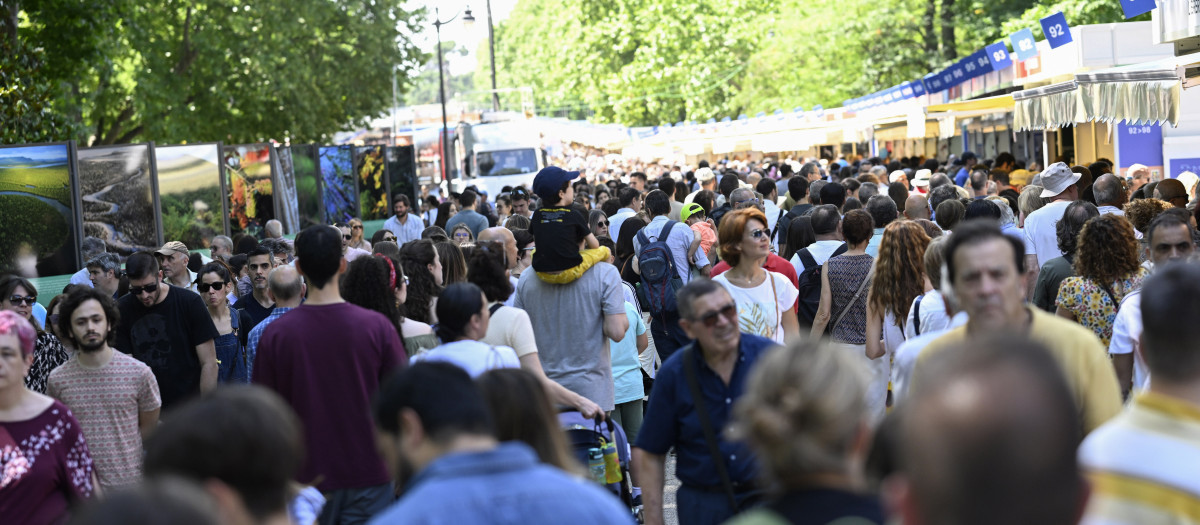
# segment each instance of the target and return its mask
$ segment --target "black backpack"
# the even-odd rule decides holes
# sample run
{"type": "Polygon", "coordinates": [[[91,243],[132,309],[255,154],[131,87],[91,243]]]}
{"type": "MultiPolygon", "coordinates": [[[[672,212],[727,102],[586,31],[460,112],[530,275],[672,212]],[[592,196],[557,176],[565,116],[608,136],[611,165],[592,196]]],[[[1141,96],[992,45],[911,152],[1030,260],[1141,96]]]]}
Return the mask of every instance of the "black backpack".
{"type": "MultiPolygon", "coordinates": [[[[799,322],[802,327],[811,327],[814,321],[819,307],[822,285],[822,266],[818,264],[807,248],[795,252],[804,265],[805,270],[798,275],[798,286],[799,298],[797,311],[799,322]]],[[[831,254],[830,259],[847,251],[848,247],[844,243],[831,254]]]]}
{"type": "Polygon", "coordinates": [[[636,235],[642,247],[637,255],[640,274],[640,281],[637,290],[639,300],[653,316],[660,316],[664,314],[677,312],[676,293],[683,285],[682,280],[678,275],[672,253],[666,241],[676,221],[668,221],[664,226],[654,242],[650,242],[644,228],[636,235]]]}

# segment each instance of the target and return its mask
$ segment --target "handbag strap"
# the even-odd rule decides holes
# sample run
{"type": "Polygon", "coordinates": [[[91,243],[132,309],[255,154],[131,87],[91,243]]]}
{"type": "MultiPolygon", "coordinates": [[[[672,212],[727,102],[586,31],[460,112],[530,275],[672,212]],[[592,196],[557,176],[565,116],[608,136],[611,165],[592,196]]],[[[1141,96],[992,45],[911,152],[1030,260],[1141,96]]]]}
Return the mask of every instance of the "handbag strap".
{"type": "Polygon", "coordinates": [[[771,284],[773,299],[773,303],[775,310],[775,314],[776,326],[773,328],[777,331],[782,320],[778,305],[778,298],[774,279],[770,271],[766,271],[767,277],[771,284]]]}
{"type": "Polygon", "coordinates": [[[831,324],[830,333],[840,323],[862,294],[873,277],[874,270],[873,266],[864,280],[860,284],[857,290],[850,300],[842,310],[832,325],[831,324]]]}
{"type": "Polygon", "coordinates": [[[691,343],[684,351],[687,352],[683,355],[685,376],[695,405],[695,410],[713,461],[729,504],[731,509],[737,509],[736,498],[734,494],[733,485],[722,456],[719,450],[715,433],[712,427],[707,407],[699,385],[695,361],[699,356],[695,343],[691,343]]]}

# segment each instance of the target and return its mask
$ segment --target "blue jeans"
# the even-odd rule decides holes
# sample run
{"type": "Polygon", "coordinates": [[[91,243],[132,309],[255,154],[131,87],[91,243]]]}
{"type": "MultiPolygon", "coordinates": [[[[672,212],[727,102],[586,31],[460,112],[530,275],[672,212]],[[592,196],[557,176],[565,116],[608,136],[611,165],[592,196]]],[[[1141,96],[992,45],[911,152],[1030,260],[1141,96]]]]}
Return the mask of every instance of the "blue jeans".
{"type": "Polygon", "coordinates": [[[371,487],[336,490],[325,493],[326,501],[318,520],[319,525],[357,525],[364,524],[388,508],[395,500],[395,489],[391,482],[385,484],[371,487]]]}

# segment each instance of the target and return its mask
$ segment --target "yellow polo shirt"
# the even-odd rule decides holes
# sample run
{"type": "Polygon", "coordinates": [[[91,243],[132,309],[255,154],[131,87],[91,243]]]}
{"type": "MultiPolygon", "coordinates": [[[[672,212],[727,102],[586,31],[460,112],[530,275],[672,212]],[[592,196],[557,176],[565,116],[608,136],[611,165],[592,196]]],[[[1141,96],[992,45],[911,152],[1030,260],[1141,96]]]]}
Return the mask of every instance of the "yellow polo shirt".
{"type": "MultiPolygon", "coordinates": [[[[1037,308],[1027,306],[1032,315],[1029,337],[1047,347],[1062,369],[1080,415],[1085,435],[1118,414],[1122,407],[1121,395],[1113,366],[1105,349],[1092,331],[1076,323],[1045,312],[1037,308]]],[[[968,340],[967,324],[953,329],[931,343],[919,356],[914,368],[913,377],[919,377],[920,369],[930,356],[968,340]]]]}

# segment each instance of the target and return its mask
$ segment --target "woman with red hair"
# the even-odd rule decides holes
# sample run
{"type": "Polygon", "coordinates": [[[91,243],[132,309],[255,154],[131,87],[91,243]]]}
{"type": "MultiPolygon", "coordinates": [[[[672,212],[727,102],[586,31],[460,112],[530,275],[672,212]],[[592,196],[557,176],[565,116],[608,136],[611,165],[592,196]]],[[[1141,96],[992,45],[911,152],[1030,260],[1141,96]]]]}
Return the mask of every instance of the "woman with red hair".
{"type": "Polygon", "coordinates": [[[740,331],[772,339],[777,343],[784,344],[785,339],[795,339],[799,333],[798,318],[793,308],[798,297],[798,290],[787,277],[763,268],[764,263],[771,252],[770,235],[765,214],[756,208],[747,208],[728,213],[722,218],[718,233],[718,243],[723,260],[730,264],[731,269],[712,279],[725,287],[737,304],[740,331]]]}

